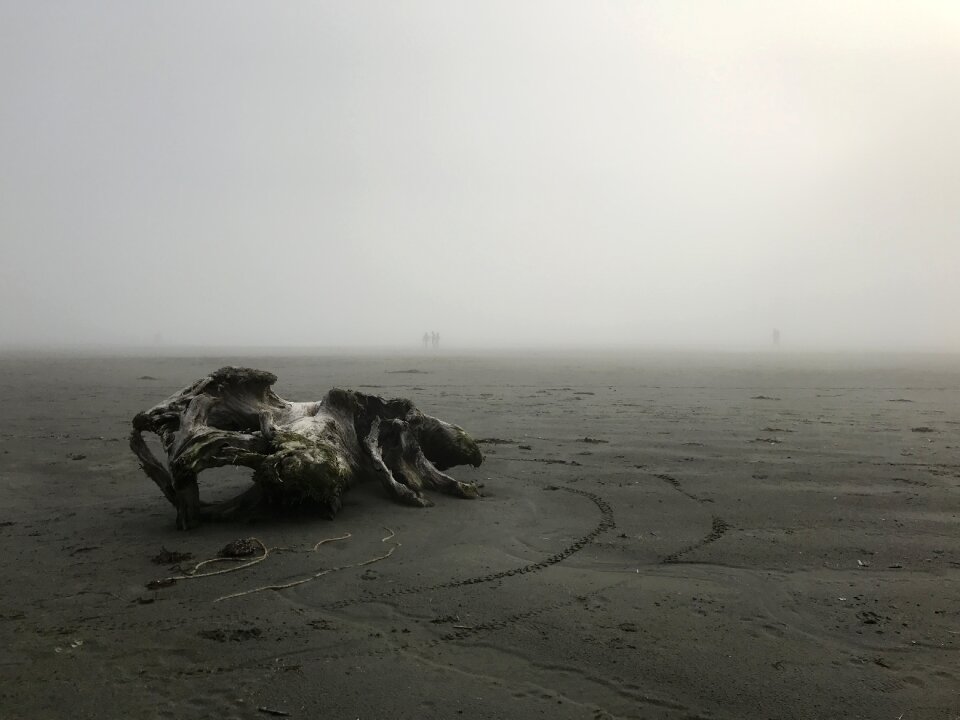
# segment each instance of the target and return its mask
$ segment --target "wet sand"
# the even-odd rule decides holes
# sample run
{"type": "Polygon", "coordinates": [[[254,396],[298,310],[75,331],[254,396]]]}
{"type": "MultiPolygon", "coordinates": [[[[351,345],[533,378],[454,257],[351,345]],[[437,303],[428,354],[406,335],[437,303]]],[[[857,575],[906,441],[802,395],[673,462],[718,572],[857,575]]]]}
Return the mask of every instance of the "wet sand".
{"type": "MultiPolygon", "coordinates": [[[[766,355],[451,357],[426,354],[401,357],[40,358],[0,356],[0,476],[3,591],[0,595],[0,718],[267,718],[283,712],[294,718],[955,718],[960,712],[960,359],[953,357],[850,357],[766,355]],[[394,505],[376,485],[355,488],[334,522],[302,516],[176,531],[173,510],[139,470],[126,442],[132,416],[222,364],[252,365],[278,374],[277,393],[294,400],[318,399],[333,385],[410,398],[424,411],[460,425],[485,442],[483,466],[450,471],[458,479],[483,482],[485,498],[473,502],[433,494],[434,508],[416,509],[394,505]],[[274,550],[264,561],[240,571],[147,589],[147,582],[179,573],[174,565],[151,561],[162,549],[193,554],[188,568],[236,538],[254,536],[274,550]],[[400,546],[382,561],[332,572],[300,586],[213,602],[223,596],[382,556],[394,542],[400,546]],[[352,537],[312,549],[317,541],[347,533],[352,537]]],[[[200,488],[212,497],[246,481],[225,471],[200,488]]]]}

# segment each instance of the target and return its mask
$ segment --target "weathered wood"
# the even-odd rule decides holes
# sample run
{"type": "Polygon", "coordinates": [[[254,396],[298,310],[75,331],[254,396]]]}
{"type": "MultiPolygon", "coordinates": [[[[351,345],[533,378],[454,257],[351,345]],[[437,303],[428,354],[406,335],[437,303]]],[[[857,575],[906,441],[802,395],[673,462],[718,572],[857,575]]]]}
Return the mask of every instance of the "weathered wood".
{"type": "Polygon", "coordinates": [[[441,471],[462,464],[480,465],[483,458],[478,446],[461,428],[421,413],[408,399],[390,399],[334,388],[317,402],[291,402],[278,397],[270,388],[277,379],[272,373],[248,368],[223,367],[134,418],[130,446],[139,459],[143,470],[177,509],[177,527],[189,530],[205,520],[227,519],[274,505],[308,503],[332,518],[340,510],[342,494],[354,484],[368,478],[378,478],[393,498],[404,503],[421,507],[433,504],[422,494],[425,488],[467,498],[480,496],[476,484],[460,482],[441,471]],[[201,502],[197,478],[203,470],[228,465],[241,465],[253,469],[253,487],[229,501],[211,504],[201,502]],[[157,434],[166,454],[166,464],[155,456],[143,438],[144,431],[157,434]]]}

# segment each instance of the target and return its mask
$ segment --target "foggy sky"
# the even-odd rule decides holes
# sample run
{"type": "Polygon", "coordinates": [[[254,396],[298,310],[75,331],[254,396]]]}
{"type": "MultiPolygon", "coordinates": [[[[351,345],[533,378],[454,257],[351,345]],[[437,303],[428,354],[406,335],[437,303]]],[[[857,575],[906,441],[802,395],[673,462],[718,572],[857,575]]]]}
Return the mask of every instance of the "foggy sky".
{"type": "Polygon", "coordinates": [[[790,348],[960,349],[960,2],[846,1],[478,2],[35,2],[0,0],[0,346],[97,344],[416,345],[424,330],[438,330],[447,347],[533,345],[764,346],[776,326],[790,348]]]}

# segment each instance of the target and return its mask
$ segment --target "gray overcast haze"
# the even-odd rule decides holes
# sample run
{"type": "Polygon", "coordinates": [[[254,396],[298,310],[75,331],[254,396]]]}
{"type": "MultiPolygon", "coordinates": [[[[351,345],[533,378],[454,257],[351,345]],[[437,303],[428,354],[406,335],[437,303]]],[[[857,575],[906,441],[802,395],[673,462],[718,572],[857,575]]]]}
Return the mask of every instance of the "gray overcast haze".
{"type": "Polygon", "coordinates": [[[446,347],[561,345],[764,347],[779,327],[786,347],[960,350],[960,2],[782,2],[554,2],[41,2],[1,0],[0,25],[0,346],[145,345],[416,345],[424,330],[438,330],[446,347]]]}

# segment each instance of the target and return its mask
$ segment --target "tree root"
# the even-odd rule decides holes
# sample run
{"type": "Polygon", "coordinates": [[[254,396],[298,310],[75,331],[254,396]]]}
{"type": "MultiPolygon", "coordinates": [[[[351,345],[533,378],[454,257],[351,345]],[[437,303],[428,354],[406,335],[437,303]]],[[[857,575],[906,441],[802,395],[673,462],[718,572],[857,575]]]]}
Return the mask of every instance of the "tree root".
{"type": "Polygon", "coordinates": [[[331,518],[340,510],[342,494],[360,480],[377,478],[390,496],[404,504],[423,507],[433,504],[422,493],[433,490],[464,498],[480,497],[478,485],[457,481],[442,471],[460,464],[479,466],[483,458],[478,446],[461,428],[419,412],[409,400],[384,398],[334,388],[319,402],[291,402],[277,396],[270,388],[277,378],[270,373],[249,368],[223,367],[134,418],[130,444],[143,469],[177,511],[177,528],[189,529],[209,520],[230,520],[275,506],[308,504],[331,518]],[[234,499],[215,504],[201,503],[197,476],[207,469],[229,465],[249,467],[255,485],[234,499]],[[142,436],[146,432],[156,433],[163,445],[166,463],[155,457],[142,436]]]}

